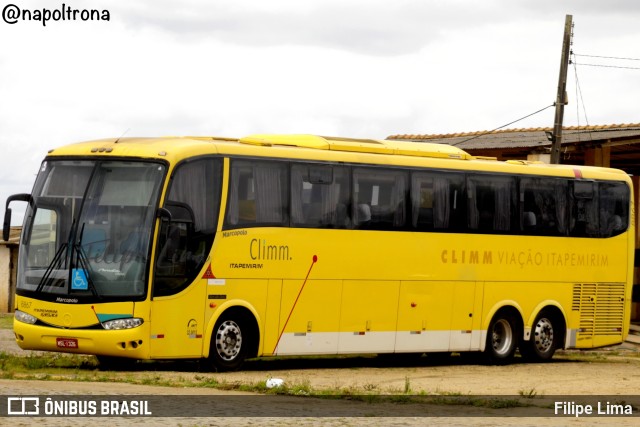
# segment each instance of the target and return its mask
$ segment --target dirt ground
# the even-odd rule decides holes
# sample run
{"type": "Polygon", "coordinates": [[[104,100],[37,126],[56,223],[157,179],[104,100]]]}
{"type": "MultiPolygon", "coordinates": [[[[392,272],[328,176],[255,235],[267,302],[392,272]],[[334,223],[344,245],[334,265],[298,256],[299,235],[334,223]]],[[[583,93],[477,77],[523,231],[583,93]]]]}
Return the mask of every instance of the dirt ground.
{"type": "MultiPolygon", "coordinates": [[[[553,401],[565,395],[569,401],[575,395],[619,397],[618,401],[640,402],[640,347],[626,343],[614,348],[599,350],[595,356],[575,361],[572,352],[559,352],[551,363],[531,364],[517,362],[506,366],[488,366],[466,357],[455,356],[444,360],[426,357],[404,360],[368,357],[274,360],[265,359],[247,362],[244,371],[228,373],[197,373],[198,365],[185,363],[144,364],[121,374],[129,378],[161,378],[165,380],[211,378],[226,384],[252,384],[272,378],[282,379],[289,386],[309,387],[314,390],[342,390],[344,394],[403,395],[407,390],[409,394],[438,395],[468,395],[516,397],[529,395],[543,400],[548,397],[553,401]]],[[[385,425],[532,425],[640,425],[640,405],[634,406],[633,417],[570,418],[551,416],[543,418],[522,418],[504,417],[505,410],[482,408],[466,417],[456,417],[459,405],[437,409],[438,418],[407,416],[379,417],[379,413],[364,410],[361,417],[342,416],[332,417],[314,399],[278,396],[276,400],[288,417],[232,417],[216,418],[202,417],[158,418],[11,418],[12,426],[27,426],[37,422],[42,425],[100,425],[121,426],[133,424],[144,425],[220,426],[225,425],[332,425],[339,426],[362,425],[370,426],[385,425]]],[[[249,393],[222,391],[207,388],[178,388],[104,382],[30,381],[14,380],[0,380],[0,394],[7,396],[36,394],[93,395],[107,394],[146,395],[210,395],[213,400],[218,396],[253,395],[249,393]]],[[[0,330],[0,352],[29,354],[17,348],[10,330],[0,330]]],[[[509,409],[508,415],[528,415],[526,408],[509,409]]],[[[243,401],[250,405],[256,404],[256,397],[243,401]]],[[[228,405],[239,404],[236,400],[228,405]]]]}

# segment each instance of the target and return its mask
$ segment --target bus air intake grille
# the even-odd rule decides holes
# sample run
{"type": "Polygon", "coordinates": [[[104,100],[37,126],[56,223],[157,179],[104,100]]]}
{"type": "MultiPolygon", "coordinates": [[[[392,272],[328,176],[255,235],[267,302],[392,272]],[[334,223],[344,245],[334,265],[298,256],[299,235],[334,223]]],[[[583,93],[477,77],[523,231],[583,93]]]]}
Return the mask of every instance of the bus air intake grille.
{"type": "Polygon", "coordinates": [[[622,335],[624,314],[624,283],[600,283],[596,284],[590,283],[588,284],[575,284],[573,288],[572,310],[580,312],[580,321],[579,334],[581,337],[590,336],[617,336],[622,335]]]}

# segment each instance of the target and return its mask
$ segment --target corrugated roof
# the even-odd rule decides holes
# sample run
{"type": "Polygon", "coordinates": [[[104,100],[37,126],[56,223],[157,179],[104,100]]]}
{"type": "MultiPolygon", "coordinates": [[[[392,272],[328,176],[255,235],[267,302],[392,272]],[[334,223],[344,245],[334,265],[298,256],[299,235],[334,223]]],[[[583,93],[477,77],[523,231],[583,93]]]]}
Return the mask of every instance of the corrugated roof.
{"type": "MultiPolygon", "coordinates": [[[[547,134],[554,130],[550,127],[545,128],[539,127],[537,128],[519,128],[491,131],[482,131],[463,133],[413,135],[407,134],[392,135],[386,138],[392,140],[401,140],[419,142],[434,142],[452,145],[464,150],[485,149],[524,148],[534,149],[538,147],[550,147],[551,142],[547,134]]],[[[619,124],[563,127],[563,144],[576,144],[592,142],[600,142],[613,139],[640,138],[640,123],[632,123],[630,124],[619,124]]]]}

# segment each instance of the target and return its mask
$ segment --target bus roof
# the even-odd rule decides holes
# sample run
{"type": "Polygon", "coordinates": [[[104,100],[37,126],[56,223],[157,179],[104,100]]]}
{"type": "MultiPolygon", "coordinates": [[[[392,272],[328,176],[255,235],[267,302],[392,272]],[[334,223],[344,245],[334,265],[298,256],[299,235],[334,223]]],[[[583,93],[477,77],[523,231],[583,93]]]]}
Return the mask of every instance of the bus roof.
{"type": "Polygon", "coordinates": [[[312,135],[252,135],[237,140],[241,143],[268,146],[278,145],[339,151],[382,154],[459,159],[471,159],[474,157],[459,148],[444,144],[425,143],[417,144],[409,142],[367,139],[361,139],[330,137],[324,137],[312,135]]]}
{"type": "Polygon", "coordinates": [[[163,159],[175,164],[185,158],[210,154],[317,160],[381,164],[403,166],[426,166],[465,170],[489,170],[497,172],[592,178],[598,177],[619,180],[621,175],[628,176],[625,172],[616,169],[571,165],[551,165],[521,160],[498,161],[494,159],[475,157],[456,147],[445,144],[331,137],[301,134],[254,134],[242,138],[208,137],[201,136],[103,139],[66,145],[49,151],[49,157],[92,156],[126,157],[144,159],[163,159]],[[434,160],[425,163],[426,157],[434,160]]]}
{"type": "Polygon", "coordinates": [[[329,137],[302,134],[276,135],[259,134],[241,138],[207,137],[180,137],[107,139],[77,143],[56,149],[48,153],[56,155],[77,155],[82,152],[94,154],[99,153],[114,153],[118,151],[121,155],[134,155],[138,152],[138,156],[147,157],[157,148],[159,152],[166,151],[169,146],[175,149],[179,147],[185,148],[197,141],[209,143],[235,143],[267,147],[279,146],[352,152],[457,159],[473,159],[471,155],[460,149],[446,144],[428,143],[418,143],[399,141],[329,137]]]}

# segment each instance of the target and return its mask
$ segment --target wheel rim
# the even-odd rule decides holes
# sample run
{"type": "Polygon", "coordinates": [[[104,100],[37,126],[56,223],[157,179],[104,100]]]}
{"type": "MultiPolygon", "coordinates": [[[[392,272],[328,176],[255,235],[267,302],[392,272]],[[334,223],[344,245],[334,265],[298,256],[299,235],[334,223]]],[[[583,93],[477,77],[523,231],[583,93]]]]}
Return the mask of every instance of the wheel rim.
{"type": "Polygon", "coordinates": [[[231,361],[237,357],[240,352],[242,345],[242,335],[240,327],[233,321],[227,320],[222,323],[218,329],[215,342],[218,355],[225,361],[231,361]]]}
{"type": "Polygon", "coordinates": [[[494,325],[492,332],[492,337],[491,341],[494,352],[499,355],[507,355],[510,351],[512,346],[513,340],[513,333],[512,328],[510,324],[507,320],[503,319],[499,319],[494,325]]]}
{"type": "Polygon", "coordinates": [[[550,350],[552,347],[554,339],[553,326],[550,320],[546,318],[542,318],[536,323],[534,331],[534,342],[535,347],[540,353],[544,353],[550,350]]]}

